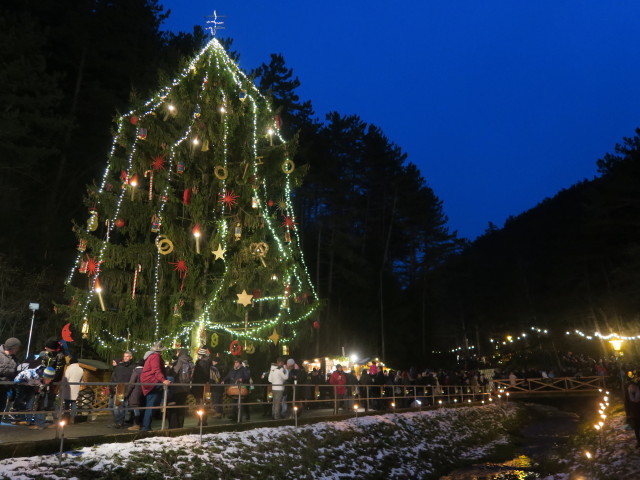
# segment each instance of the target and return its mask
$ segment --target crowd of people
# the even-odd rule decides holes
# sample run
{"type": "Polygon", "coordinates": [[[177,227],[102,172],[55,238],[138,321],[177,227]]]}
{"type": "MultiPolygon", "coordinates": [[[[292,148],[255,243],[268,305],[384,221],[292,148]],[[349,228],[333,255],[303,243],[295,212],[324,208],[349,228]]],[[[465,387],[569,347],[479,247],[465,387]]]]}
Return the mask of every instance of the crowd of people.
{"type": "MultiPolygon", "coordinates": [[[[299,367],[293,358],[278,358],[269,368],[253,378],[248,361],[235,357],[228,367],[205,348],[199,348],[195,363],[186,349],[177,349],[168,363],[163,358],[164,346],[157,342],[138,360],[127,350],[121,359],[114,360],[109,389],[109,404],[113,417],[112,428],[150,431],[155,413],[165,409],[169,428],[183,428],[188,409],[188,396],[192,395],[199,413],[198,422],[207,425],[210,419],[220,419],[226,414],[231,420],[239,422],[250,420],[252,404],[254,413],[261,409],[264,416],[277,420],[315,408],[333,408],[335,412],[352,410],[356,404],[364,411],[411,407],[417,400],[424,406],[434,403],[439,396],[455,396],[463,391],[472,396],[490,392],[493,379],[507,379],[514,387],[520,379],[553,379],[556,375],[555,369],[492,369],[484,370],[462,369],[451,371],[412,368],[394,371],[373,362],[358,369],[345,369],[339,364],[330,373],[314,367],[311,371],[299,367]]],[[[47,429],[47,415],[55,416],[60,409],[68,423],[74,423],[78,410],[78,399],[84,372],[75,357],[66,353],[64,342],[52,337],[45,342],[43,351],[28,362],[19,363],[16,356],[22,345],[19,339],[9,337],[0,348],[0,412],[4,412],[3,422],[26,425],[33,429],[47,429]]],[[[612,359],[596,361],[584,355],[569,352],[562,355],[562,367],[558,369],[558,376],[579,377],[619,372],[621,367],[612,359]]]]}

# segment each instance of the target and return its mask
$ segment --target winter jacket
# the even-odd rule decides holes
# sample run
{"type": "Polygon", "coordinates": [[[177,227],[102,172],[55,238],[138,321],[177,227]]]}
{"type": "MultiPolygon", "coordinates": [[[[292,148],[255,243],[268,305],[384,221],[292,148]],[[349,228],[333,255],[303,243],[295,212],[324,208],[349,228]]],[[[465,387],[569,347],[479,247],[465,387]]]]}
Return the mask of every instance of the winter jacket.
{"type": "Polygon", "coordinates": [[[225,384],[248,383],[250,379],[248,372],[244,366],[237,368],[239,369],[234,368],[230,370],[224,378],[223,381],[225,384]]]}
{"type": "MultiPolygon", "coordinates": [[[[120,384],[124,384],[128,382],[135,367],[135,363],[131,361],[117,363],[112,372],[111,378],[111,382],[120,384]]],[[[116,391],[116,386],[111,384],[110,389],[110,393],[115,395],[116,391]]]]}
{"type": "Polygon", "coordinates": [[[347,379],[345,373],[338,370],[335,370],[331,375],[329,381],[330,385],[339,385],[335,389],[337,395],[346,395],[346,387],[347,379]]]}
{"type": "Polygon", "coordinates": [[[66,365],[66,361],[64,352],[60,351],[53,351],[51,352],[47,352],[45,356],[42,359],[42,364],[45,368],[50,366],[55,369],[56,373],[52,381],[55,382],[59,382],[62,380],[64,373],[64,369],[66,365]]]}
{"type": "Polygon", "coordinates": [[[272,385],[272,391],[284,391],[284,382],[289,378],[289,373],[284,366],[279,366],[276,364],[272,364],[269,373],[268,380],[272,385]]]}
{"type": "Polygon", "coordinates": [[[14,355],[8,355],[4,353],[4,344],[0,348],[0,380],[5,381],[10,381],[14,379],[16,375],[17,363],[14,355]]]}
{"type": "Polygon", "coordinates": [[[40,366],[36,368],[22,370],[14,379],[14,383],[18,385],[25,385],[37,387],[44,385],[42,378],[42,374],[45,370],[40,366]]]}
{"type": "MultiPolygon", "coordinates": [[[[170,373],[174,378],[174,383],[182,383],[191,384],[193,373],[195,367],[191,358],[187,353],[179,356],[171,368],[170,373]],[[181,370],[186,378],[181,379],[181,370]]],[[[171,390],[175,393],[187,393],[191,390],[189,385],[172,385],[171,390]]]]}
{"type": "Polygon", "coordinates": [[[84,373],[84,371],[78,363],[73,363],[66,368],[61,385],[61,391],[62,399],[76,401],[79,394],[80,385],[76,384],[69,384],[74,383],[82,382],[84,373]]]}
{"type": "Polygon", "coordinates": [[[128,400],[129,407],[136,407],[143,406],[145,402],[144,396],[142,391],[142,387],[140,384],[140,377],[143,370],[143,366],[136,366],[132,372],[124,393],[124,398],[128,400]]]}
{"type": "MultiPolygon", "coordinates": [[[[166,380],[166,376],[164,363],[162,359],[161,352],[153,352],[146,360],[140,376],[140,383],[161,383],[166,380]]],[[[152,385],[142,385],[142,391],[145,396],[155,387],[152,385]]]]}
{"type": "Polygon", "coordinates": [[[640,419],[640,386],[634,383],[630,383],[627,388],[628,397],[627,410],[627,417],[635,419],[640,419]]]}

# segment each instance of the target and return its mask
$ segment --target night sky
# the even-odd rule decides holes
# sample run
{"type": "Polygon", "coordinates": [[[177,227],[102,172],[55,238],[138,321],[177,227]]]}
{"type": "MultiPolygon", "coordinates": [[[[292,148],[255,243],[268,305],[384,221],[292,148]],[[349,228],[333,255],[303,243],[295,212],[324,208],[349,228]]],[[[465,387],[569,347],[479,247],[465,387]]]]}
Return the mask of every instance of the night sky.
{"type": "Polygon", "coordinates": [[[444,204],[451,230],[457,230],[462,237],[475,238],[492,222],[501,227],[508,216],[517,215],[559,191],[596,174],[595,161],[640,126],[640,41],[637,32],[640,4],[637,0],[603,2],[599,0],[480,1],[476,0],[406,1],[393,5],[385,0],[343,0],[262,2],[238,0],[160,0],[172,13],[163,28],[189,32],[215,10],[225,17],[225,28],[218,37],[232,37],[243,69],[249,70],[269,60],[269,53],[281,53],[302,84],[298,92],[302,100],[311,100],[317,116],[322,119],[328,111],[359,115],[363,121],[380,126],[391,141],[402,147],[444,204]]]}

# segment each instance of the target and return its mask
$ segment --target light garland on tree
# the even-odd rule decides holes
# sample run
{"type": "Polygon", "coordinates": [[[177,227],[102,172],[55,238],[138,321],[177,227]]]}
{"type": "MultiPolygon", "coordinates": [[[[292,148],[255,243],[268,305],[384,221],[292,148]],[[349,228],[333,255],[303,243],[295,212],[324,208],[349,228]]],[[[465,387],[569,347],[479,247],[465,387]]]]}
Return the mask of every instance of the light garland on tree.
{"type": "MultiPolygon", "coordinates": [[[[208,73],[213,63],[219,76],[227,73],[241,93],[237,99],[249,107],[251,131],[250,147],[251,153],[242,177],[245,182],[247,166],[251,166],[251,181],[254,186],[252,205],[257,211],[260,224],[265,227],[275,247],[271,249],[283,264],[284,270],[277,277],[286,291],[286,295],[270,295],[253,299],[253,305],[273,305],[279,309],[276,314],[269,317],[244,323],[240,321],[222,322],[213,319],[214,305],[226,301],[221,298],[225,279],[229,273],[227,262],[223,257],[222,277],[214,283],[197,318],[172,333],[160,337],[161,316],[165,314],[159,308],[161,272],[164,264],[163,252],[156,248],[152,271],[152,307],[154,341],[186,337],[194,324],[199,325],[200,331],[204,328],[223,331],[235,336],[250,339],[256,342],[269,342],[266,333],[275,326],[296,326],[316,312],[320,304],[316,301],[307,306],[308,291],[317,301],[317,292],[309,280],[310,276],[300,248],[301,244],[298,229],[292,222],[291,227],[293,243],[282,242],[280,230],[268,210],[269,188],[260,173],[263,158],[258,156],[258,100],[263,104],[271,116],[271,145],[276,138],[280,143],[272,147],[279,148],[286,143],[282,137],[277,120],[268,102],[243,72],[233,63],[217,40],[213,38],[190,62],[176,78],[143,105],[141,111],[131,111],[117,119],[117,128],[109,154],[110,159],[97,192],[96,213],[105,191],[111,191],[109,176],[113,171],[111,162],[119,145],[126,145],[126,167],[123,166],[123,178],[130,179],[139,173],[149,180],[149,202],[153,201],[154,176],[152,170],[145,170],[134,164],[140,142],[148,142],[149,134],[154,134],[143,121],[151,116],[164,115],[164,122],[177,117],[178,112],[174,104],[166,102],[180,84],[201,69],[200,63],[205,63],[205,70],[197,100],[192,104],[191,121],[178,139],[170,142],[166,178],[155,214],[153,231],[159,235],[171,235],[163,218],[169,196],[173,170],[178,150],[187,139],[193,139],[190,148],[193,155],[195,142],[202,143],[202,151],[208,151],[209,139],[193,131],[200,114],[203,95],[210,79],[208,73]],[[291,299],[300,304],[304,297],[304,309],[296,316],[292,316],[291,299]],[[300,262],[293,261],[294,246],[298,248],[300,262]],[[133,135],[128,134],[133,124],[133,135]]],[[[123,203],[130,192],[133,203],[134,189],[129,182],[131,190],[123,188],[118,192],[114,207],[109,209],[105,239],[91,241],[98,244],[96,260],[103,262],[110,244],[110,233],[121,214],[123,203]]],[[[221,97],[220,111],[222,130],[222,141],[216,147],[216,155],[222,163],[222,167],[227,171],[229,150],[229,128],[228,115],[231,111],[225,91],[221,86],[217,92],[221,97]]],[[[228,251],[227,241],[229,226],[226,216],[232,205],[223,204],[216,224],[222,251],[228,251]]],[[[293,163],[285,156],[285,163],[290,162],[292,166],[282,172],[284,179],[285,206],[288,217],[294,222],[295,216],[291,199],[290,174],[294,171],[293,163]]],[[[111,342],[121,343],[128,340],[111,332],[104,326],[92,335],[101,347],[108,348],[111,342]]],[[[80,314],[86,317],[95,289],[89,289],[81,300],[80,314]]],[[[82,257],[82,251],[77,256],[66,282],[70,286],[82,257]]],[[[136,286],[141,267],[139,263],[134,275],[131,299],[136,301],[136,286]]],[[[220,180],[219,191],[224,193],[228,186],[226,176],[220,180]]],[[[288,337],[282,339],[283,344],[297,337],[295,328],[288,337]]],[[[137,348],[144,348],[151,343],[134,341],[137,348]]],[[[98,281],[100,273],[96,272],[94,282],[98,281]]],[[[88,227],[83,235],[90,235],[88,227]]]]}

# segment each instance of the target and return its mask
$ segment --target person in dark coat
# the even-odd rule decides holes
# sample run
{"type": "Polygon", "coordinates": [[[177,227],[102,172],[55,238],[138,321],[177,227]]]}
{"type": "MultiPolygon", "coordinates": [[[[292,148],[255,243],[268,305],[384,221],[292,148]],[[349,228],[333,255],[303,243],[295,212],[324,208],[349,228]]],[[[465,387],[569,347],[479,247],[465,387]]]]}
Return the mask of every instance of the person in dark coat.
{"type": "Polygon", "coordinates": [[[204,385],[210,383],[210,371],[212,362],[209,355],[209,351],[204,348],[200,348],[197,352],[198,357],[195,363],[191,391],[195,399],[198,406],[203,412],[201,419],[198,420],[198,426],[201,420],[204,426],[208,424],[208,419],[205,406],[205,389],[204,385]]]}
{"type": "Polygon", "coordinates": [[[640,373],[636,371],[631,373],[627,387],[627,391],[628,401],[626,411],[629,425],[633,428],[636,440],[636,448],[640,448],[640,373]]]}
{"type": "MultiPolygon", "coordinates": [[[[234,366],[226,375],[221,383],[225,385],[236,385],[240,388],[244,384],[248,388],[250,378],[246,368],[242,365],[242,361],[237,358],[234,361],[234,366]]],[[[232,419],[234,421],[241,421],[242,415],[242,395],[238,395],[238,397],[232,397],[232,401],[234,402],[234,411],[232,419]]]]}
{"type": "Polygon", "coordinates": [[[122,361],[117,363],[112,372],[111,382],[118,384],[109,386],[110,391],[109,408],[113,408],[113,415],[114,421],[112,428],[118,429],[123,427],[127,410],[127,400],[122,399],[118,405],[118,396],[123,396],[126,384],[128,383],[135,366],[131,351],[125,351],[123,355],[122,361]]]}
{"type": "Polygon", "coordinates": [[[129,409],[133,409],[134,416],[133,425],[127,429],[130,430],[141,430],[142,416],[140,408],[146,404],[140,383],[140,376],[142,372],[144,364],[144,360],[139,360],[131,374],[129,381],[125,389],[124,396],[129,409]]]}
{"type": "Polygon", "coordinates": [[[50,383],[41,388],[40,395],[40,401],[43,410],[49,411],[53,411],[52,418],[56,419],[55,405],[59,387],[58,386],[63,378],[66,361],[65,355],[60,342],[56,337],[51,337],[45,342],[44,347],[46,353],[42,358],[42,366],[53,369],[55,373],[50,383]]]}
{"type": "MultiPolygon", "coordinates": [[[[16,338],[11,337],[6,340],[2,346],[0,346],[0,381],[7,382],[12,382],[17,374],[17,367],[18,363],[16,357],[17,352],[21,349],[21,342],[16,338]]],[[[12,385],[0,385],[0,412],[4,412],[6,407],[8,394],[12,387],[12,385]]],[[[1,420],[6,420],[3,416],[1,420]]]]}
{"type": "Polygon", "coordinates": [[[168,411],[168,418],[169,428],[183,428],[186,411],[186,400],[191,388],[191,384],[194,368],[194,364],[186,349],[180,349],[177,357],[172,364],[170,368],[170,375],[174,377],[174,383],[170,387],[171,402],[168,404],[172,407],[168,411]]]}
{"type": "Polygon", "coordinates": [[[370,388],[373,383],[372,377],[369,373],[368,369],[364,368],[362,372],[359,382],[360,386],[359,390],[360,396],[360,400],[363,407],[366,413],[369,408],[369,404],[370,388]]]}

